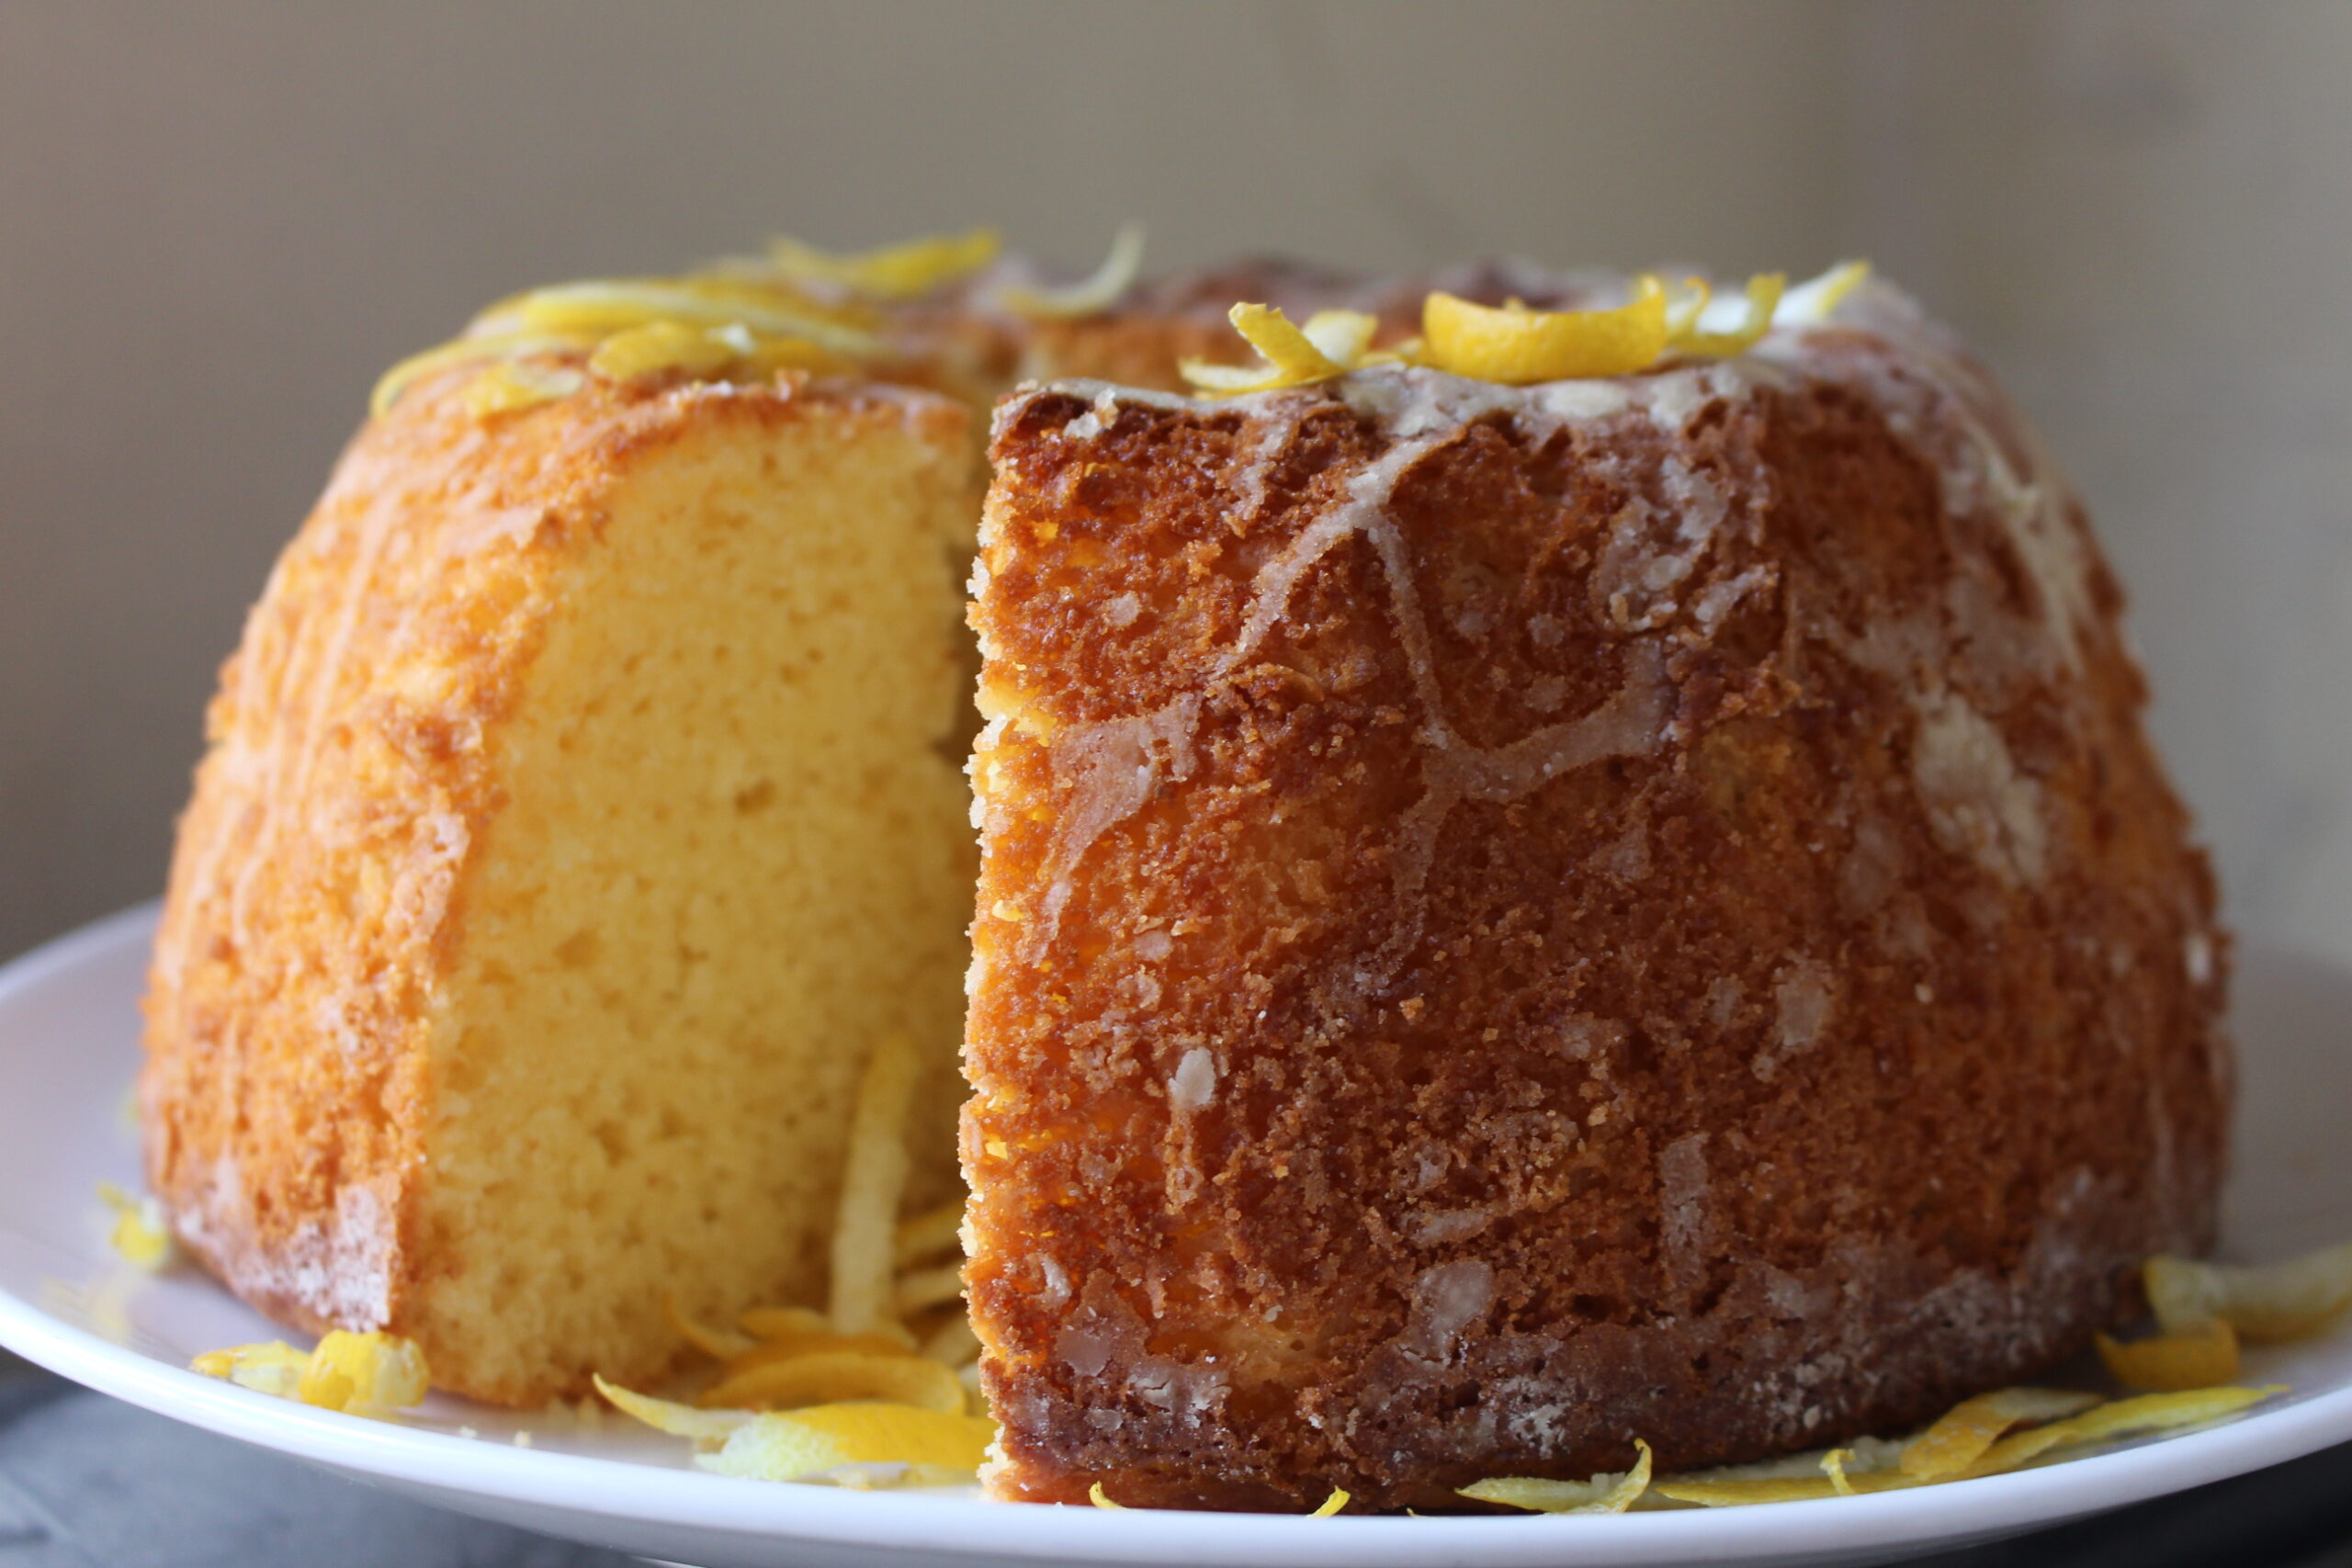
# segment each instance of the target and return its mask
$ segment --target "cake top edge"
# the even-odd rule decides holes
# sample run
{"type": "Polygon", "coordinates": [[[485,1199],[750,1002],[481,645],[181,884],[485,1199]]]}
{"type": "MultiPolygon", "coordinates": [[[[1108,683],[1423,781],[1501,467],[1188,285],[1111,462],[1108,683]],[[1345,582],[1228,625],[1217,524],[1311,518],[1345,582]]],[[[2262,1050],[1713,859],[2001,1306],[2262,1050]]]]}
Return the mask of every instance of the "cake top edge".
{"type": "Polygon", "coordinates": [[[1232,306],[1228,320],[1261,358],[1257,366],[1231,366],[1188,359],[1182,367],[1182,378],[1202,393],[1225,396],[1309,384],[1367,367],[1398,363],[1435,369],[1468,378],[1514,386],[1634,374],[1677,359],[1724,359],[1744,355],[1774,331],[1821,324],[1870,275],[1868,263],[1849,260],[1792,289],[1783,273],[1755,274],[1738,294],[1718,299],[1713,280],[1700,273],[1671,280],[1657,272],[1577,282],[1563,277],[1545,303],[1532,305],[1516,291],[1481,290],[1486,299],[1465,297],[1434,281],[1419,301],[1418,334],[1396,338],[1381,317],[1363,310],[1323,309],[1295,325],[1280,306],[1244,301],[1232,306]]]}
{"type": "MultiPolygon", "coordinates": [[[[1901,358],[1930,358],[1944,367],[1960,357],[1959,345],[1899,288],[1874,276],[1849,275],[1837,288],[1781,294],[1782,307],[1713,353],[1674,343],[1634,366],[1594,374],[1507,381],[1433,363],[1430,355],[1351,346],[1326,321],[1317,335],[1342,351],[1318,365],[1268,356],[1266,365],[1237,372],[1272,382],[1176,394],[1080,377],[1029,382],[998,403],[993,422],[998,435],[1020,421],[1036,400],[1057,396],[1088,404],[1064,433],[1077,439],[1098,433],[1122,406],[1266,419],[1294,417],[1302,403],[1340,405],[1405,438],[1498,414],[1557,424],[1642,412],[1673,425],[1711,400],[1734,400],[1822,368],[1836,346],[1861,338],[1901,358]]],[[[1531,316],[1617,317],[1638,294],[1639,280],[1583,276],[1593,310],[1524,313],[1531,316]]],[[[1573,321],[1568,332],[1595,330],[1573,321]]],[[[1711,334],[1717,320],[1701,319],[1711,334]]]]}
{"type": "Polygon", "coordinates": [[[473,366],[481,382],[481,412],[500,412],[565,396],[589,377],[617,382],[666,374],[697,381],[760,381],[787,371],[885,379],[942,312],[1012,322],[1080,319],[1107,313],[1136,292],[1144,245],[1142,228],[1131,222],[1118,231],[1102,265],[1081,279],[1061,279],[1026,257],[1007,254],[992,228],[930,236],[860,253],[832,253],[788,237],[771,239],[763,255],[725,257],[675,276],[590,277],[542,286],[500,299],[476,313],[452,339],[399,361],[379,378],[370,398],[370,414],[380,418],[419,380],[473,366]]]}
{"type": "MultiPolygon", "coordinates": [[[[1152,321],[1224,359],[1255,355],[1255,365],[1187,357],[1180,366],[1196,398],[1120,386],[1126,401],[1244,399],[1317,386],[1386,419],[1415,423],[1418,410],[1517,409],[1598,414],[1631,401],[1673,400],[1704,365],[1738,364],[1737,376],[1707,378],[1710,397],[1765,376],[1807,333],[1837,317],[1917,316],[1917,310],[1850,261],[1792,288],[1782,274],[1760,274],[1721,292],[1707,274],[1551,270],[1520,259],[1477,260],[1409,276],[1375,279],[1280,259],[1254,258],[1143,279],[1141,229],[1128,224],[1091,276],[1056,283],[984,228],[847,254],[777,238],[762,256],[728,258],[675,276],[588,279],[537,288],[493,302],[450,341],[399,362],[377,384],[370,412],[380,418],[417,382],[465,373],[468,410],[489,418],[568,397],[588,384],[683,380],[689,385],[933,382],[937,355],[976,352],[970,332],[999,346],[1028,341],[1025,329],[981,324],[1103,318],[1152,321]],[[1239,333],[1229,355],[1213,345],[1220,320],[1239,333]]],[[[1100,400],[1108,384],[1059,380],[1046,385],[1100,400]]]]}

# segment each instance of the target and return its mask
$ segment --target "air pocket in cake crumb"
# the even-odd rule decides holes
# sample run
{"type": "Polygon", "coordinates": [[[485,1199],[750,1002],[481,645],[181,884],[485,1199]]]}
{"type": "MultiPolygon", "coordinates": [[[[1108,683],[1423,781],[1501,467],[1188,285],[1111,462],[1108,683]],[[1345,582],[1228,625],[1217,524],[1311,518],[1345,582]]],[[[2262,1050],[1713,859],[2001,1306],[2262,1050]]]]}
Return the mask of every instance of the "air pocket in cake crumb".
{"type": "Polygon", "coordinates": [[[1057,1308],[1069,1300],[1070,1293],[1068,1274],[1058,1260],[1050,1254],[1039,1253],[1035,1258],[1043,1285],[1037,1296],[1038,1304],[1048,1310],[1057,1308]]]}
{"type": "Polygon", "coordinates": [[[1658,1156],[1657,1171],[1661,1213],[1661,1231],[1669,1279],[1675,1289],[1686,1294],[1696,1291],[1702,1279],[1713,1233],[1713,1216],[1709,1207],[1710,1176],[1706,1154],[1707,1134],[1695,1132],[1668,1144],[1658,1156]]]}
{"type": "Polygon", "coordinates": [[[1743,987],[1737,976],[1726,974],[1716,976],[1711,983],[1705,996],[1706,1016],[1717,1030],[1727,1028],[1736,1015],[1742,998],[1743,987]]]}
{"type": "Polygon", "coordinates": [[[1206,1047],[1194,1047],[1185,1052],[1169,1083],[1169,1097],[1171,1110],[1179,1114],[1196,1111],[1214,1100],[1217,1075],[1214,1055],[1206,1047]]]}
{"type": "Polygon", "coordinates": [[[1608,1077],[1610,1055],[1625,1042],[1630,1032],[1624,1023],[1583,1013],[1569,1013],[1561,1022],[1557,1031],[1562,1049],[1569,1057],[1587,1064],[1595,1080],[1608,1077]]]}
{"type": "Polygon", "coordinates": [[[1594,868],[1620,882],[1636,884],[1650,875],[1651,863],[1648,831],[1646,822],[1636,820],[1629,824],[1622,835],[1596,852],[1591,863],[1594,868]]]}
{"type": "Polygon", "coordinates": [[[1759,1080],[1770,1082],[1785,1061],[1811,1048],[1824,1032],[1834,1011],[1836,977],[1826,964],[1807,956],[1792,961],[1773,987],[1777,1014],[1772,1043],[1752,1061],[1752,1071],[1759,1080]]]}
{"type": "Polygon", "coordinates": [[[2038,783],[2019,771],[1999,728],[1955,692],[1942,688],[1916,697],[1919,726],[1911,764],[1914,778],[1936,838],[1947,850],[1968,856],[2006,883],[2030,885],[2041,880],[2046,866],[2048,832],[2038,783]]]}
{"type": "Polygon", "coordinates": [[[1180,1363],[1162,1357],[1151,1357],[1138,1362],[1129,1374],[1128,1386],[1137,1398],[1176,1417],[1181,1425],[1198,1426],[1203,1416],[1221,1403],[1231,1388],[1224,1371],[1210,1365],[1180,1363]]]}
{"type": "Polygon", "coordinates": [[[1425,1356],[1441,1359],[1450,1357],[1465,1329],[1485,1316],[1493,1301],[1494,1271],[1484,1259],[1464,1259],[1424,1269],[1416,1280],[1412,1313],[1406,1337],[1408,1348],[1425,1356]]]}
{"type": "Polygon", "coordinates": [[[1403,1227],[1414,1244],[1425,1246],[1441,1245],[1466,1239],[1486,1230],[1495,1216],[1483,1207],[1460,1210],[1423,1212],[1408,1215],[1403,1227]]]}

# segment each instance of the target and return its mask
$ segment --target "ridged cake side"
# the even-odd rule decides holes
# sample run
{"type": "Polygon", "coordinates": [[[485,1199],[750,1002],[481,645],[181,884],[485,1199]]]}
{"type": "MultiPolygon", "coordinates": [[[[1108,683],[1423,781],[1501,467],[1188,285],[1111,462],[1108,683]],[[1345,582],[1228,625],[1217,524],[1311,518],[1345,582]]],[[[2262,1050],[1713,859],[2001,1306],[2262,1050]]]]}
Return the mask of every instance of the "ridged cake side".
{"type": "Polygon", "coordinates": [[[1340,1486],[1363,1507],[1442,1506],[1476,1478],[1623,1469],[1642,1437],[1666,1469],[1753,1458],[1921,1420],[1961,1395],[2050,1367],[2118,1316],[2141,1257],[2210,1240],[2226,1122],[2225,957],[2211,874],[2138,724],[2145,692],[2119,634],[2120,596],[2078,508],[1977,369],[1885,290],[1829,328],[1777,332],[1743,360],[1516,391],[1397,367],[1221,404],[1057,385],[1003,406],[975,590],[989,725],[973,764],[984,853],[967,1044],[970,1293],[1004,1452],[989,1483],[999,1497],[1148,1506],[1308,1508],[1340,1486]]]}

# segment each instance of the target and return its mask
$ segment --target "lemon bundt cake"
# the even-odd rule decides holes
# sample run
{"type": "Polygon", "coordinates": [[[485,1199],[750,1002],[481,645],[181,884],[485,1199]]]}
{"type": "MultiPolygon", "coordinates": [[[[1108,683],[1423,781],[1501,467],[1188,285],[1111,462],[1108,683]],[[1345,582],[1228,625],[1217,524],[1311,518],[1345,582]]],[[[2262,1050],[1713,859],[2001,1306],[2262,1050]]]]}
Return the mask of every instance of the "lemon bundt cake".
{"type": "Polygon", "coordinates": [[[658,1377],[683,1351],[681,1320],[823,1297],[838,1197],[884,1041],[911,1043],[910,1207],[956,1195],[961,1032],[970,1295],[1009,1498],[1250,1507],[1447,1506],[1465,1481],[1612,1469],[1644,1438],[1666,1469],[1754,1457],[1897,1425],[2066,1355],[2122,1307],[2132,1264],[2209,1235],[2227,1091],[2212,880],[2143,736],[2116,590],[2076,506],[1982,372],[1890,290],[1752,288],[1747,304],[1487,265],[1390,287],[1268,263],[1131,287],[1132,253],[1083,287],[1050,290],[964,239],[867,258],[542,290],[495,306],[458,342],[401,366],[255,608],[217,701],[155,949],[142,1092],[152,1182],[183,1242],[237,1291],[289,1324],[406,1335],[444,1388],[514,1404],[658,1377]],[[974,412],[1023,377],[1061,378],[1003,402],[980,554],[974,412]],[[969,566],[986,724],[963,786],[973,648],[955,622],[969,566]]]}
{"type": "Polygon", "coordinates": [[[2211,1239],[2227,1105],[2224,952],[2210,871],[2139,725],[2144,688],[2119,631],[2120,595],[2079,508],[1984,375],[1892,290],[1822,288],[1724,321],[1623,288],[1588,311],[1487,310],[1433,295],[1413,364],[1365,352],[1374,322],[1257,323],[1272,368],[1201,379],[1244,394],[1214,402],[1077,381],[1023,390],[1001,406],[975,589],[986,726],[973,764],[983,849],[967,1043],[969,1296],[1001,1445],[989,1486],[1003,1499],[1304,1510],[1341,1487],[1363,1508],[1460,1506],[1453,1489],[1493,1474],[1574,1477],[1624,1468],[1645,1439],[1662,1471],[1755,1458],[1905,1426],[2081,1349],[2122,1311],[2140,1259],[2211,1239]]]}

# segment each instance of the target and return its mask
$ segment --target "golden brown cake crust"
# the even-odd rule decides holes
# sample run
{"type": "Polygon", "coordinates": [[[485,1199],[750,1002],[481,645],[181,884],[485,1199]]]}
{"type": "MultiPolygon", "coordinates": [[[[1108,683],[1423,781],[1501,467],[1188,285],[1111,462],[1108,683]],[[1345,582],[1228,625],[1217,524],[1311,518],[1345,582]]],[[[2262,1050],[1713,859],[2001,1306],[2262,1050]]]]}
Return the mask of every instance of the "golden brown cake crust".
{"type": "Polygon", "coordinates": [[[1361,1508],[1459,1506],[1452,1489],[1496,1473],[1578,1477],[1627,1464],[1639,1436],[1666,1470],[1752,1458],[1921,1421],[1958,1396],[2052,1366],[2120,1313],[2139,1258],[2210,1241],[2227,1110],[2226,956],[2210,872],[2138,725],[2144,688],[2119,635],[2120,595],[2077,508],[1977,370],[1883,295],[1851,327],[1776,333],[1749,360],[1518,392],[1401,369],[1217,405],[1046,387],[1001,409],[975,608],[991,723],[974,765],[985,844],[967,1059],[971,1299],[1003,1446],[995,1495],[1056,1501],[1301,1509],[1344,1486],[1361,1508]]]}
{"type": "MultiPolygon", "coordinates": [[[[151,978],[141,1093],[149,1180],[185,1246],[242,1296],[277,1319],[309,1329],[386,1327],[410,1333],[421,1285],[444,1265],[417,1224],[432,1098],[425,1039],[435,990],[464,939],[466,880],[503,807],[488,740],[518,696],[572,558],[593,545],[605,521],[598,502],[615,471],[652,448],[714,424],[919,420],[961,427],[965,411],[930,395],[814,382],[796,373],[760,386],[590,380],[571,398],[484,422],[465,404],[471,367],[413,386],[390,414],[363,428],[254,610],[208,716],[209,749],[180,829],[151,978]]],[[[485,1397],[536,1398],[548,1391],[471,1389],[485,1397]]]]}

